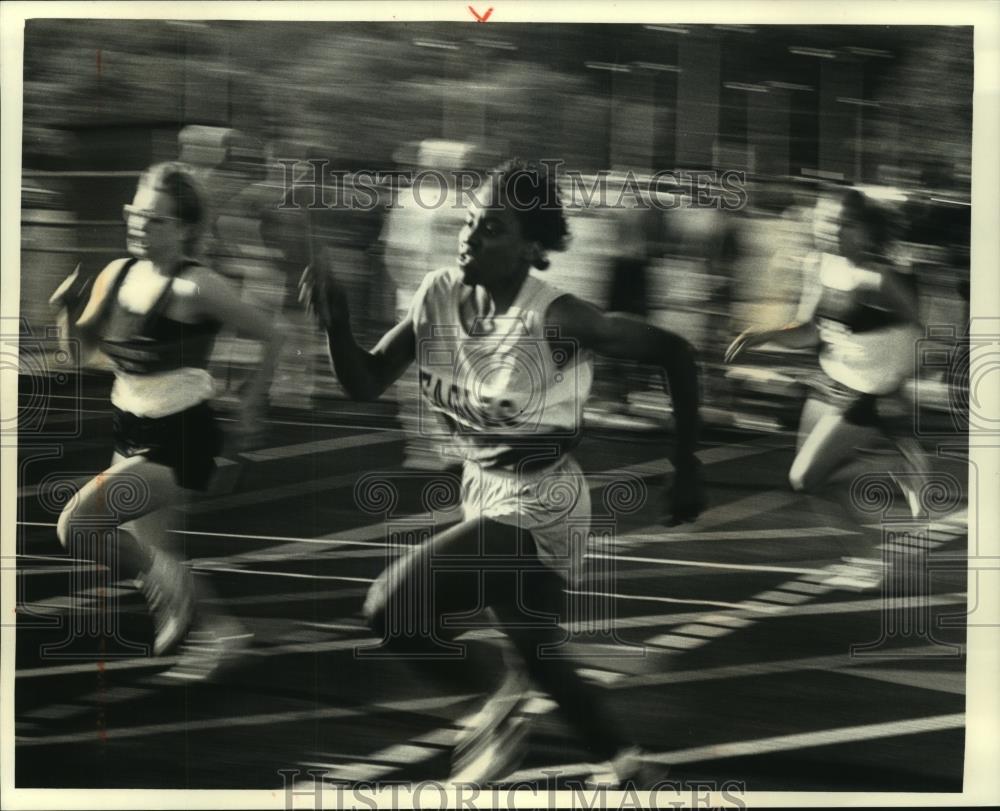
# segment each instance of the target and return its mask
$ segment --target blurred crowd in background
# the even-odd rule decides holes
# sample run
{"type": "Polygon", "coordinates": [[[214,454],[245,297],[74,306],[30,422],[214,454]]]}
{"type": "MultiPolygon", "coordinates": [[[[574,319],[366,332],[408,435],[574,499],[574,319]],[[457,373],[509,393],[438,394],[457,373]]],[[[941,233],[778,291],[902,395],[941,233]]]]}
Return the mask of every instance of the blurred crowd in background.
{"type": "MultiPolygon", "coordinates": [[[[612,201],[628,174],[643,180],[661,171],[743,173],[746,203],[733,210],[689,203],[661,212],[634,199],[626,206],[577,205],[568,209],[572,241],[546,273],[552,282],[602,307],[633,311],[688,337],[700,351],[706,371],[706,419],[764,430],[793,426],[799,405],[797,371],[815,355],[787,351],[759,352],[738,368],[723,367],[722,348],[745,326],[781,325],[795,317],[805,285],[803,258],[814,248],[813,213],[818,198],[837,183],[871,186],[897,210],[902,228],[898,256],[918,278],[923,319],[946,349],[968,322],[973,30],[961,27],[382,24],[32,20],[26,28],[23,125],[21,313],[38,336],[54,320],[46,299],[78,262],[91,275],[125,251],[121,205],[130,199],[139,171],[155,161],[181,159],[197,167],[210,202],[211,228],[203,249],[207,260],[283,323],[289,340],[271,394],[275,406],[308,407],[337,394],[320,335],[297,302],[297,280],[307,263],[322,261],[347,287],[358,337],[370,344],[396,320],[425,272],[454,263],[462,210],[452,205],[420,207],[407,189],[381,189],[377,206],[313,208],[309,181],[289,187],[290,172],[306,178],[314,160],[348,177],[360,171],[484,170],[508,155],[556,160],[589,180],[606,172],[612,201]]],[[[670,410],[643,370],[600,366],[591,418],[660,425],[670,410]]],[[[232,335],[218,344],[214,363],[232,398],[253,358],[251,344],[232,335]]],[[[944,383],[944,368],[921,366],[925,381],[944,383]]]]}

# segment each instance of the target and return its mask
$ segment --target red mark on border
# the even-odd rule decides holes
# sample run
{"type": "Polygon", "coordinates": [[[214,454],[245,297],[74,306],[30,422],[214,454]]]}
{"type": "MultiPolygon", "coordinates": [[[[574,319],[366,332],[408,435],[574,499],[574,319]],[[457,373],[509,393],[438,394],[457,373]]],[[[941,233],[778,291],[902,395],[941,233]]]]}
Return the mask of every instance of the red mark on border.
{"type": "Polygon", "coordinates": [[[490,17],[493,11],[493,7],[490,7],[481,17],[472,6],[467,7],[471,14],[475,17],[477,22],[481,23],[485,23],[490,17]]]}

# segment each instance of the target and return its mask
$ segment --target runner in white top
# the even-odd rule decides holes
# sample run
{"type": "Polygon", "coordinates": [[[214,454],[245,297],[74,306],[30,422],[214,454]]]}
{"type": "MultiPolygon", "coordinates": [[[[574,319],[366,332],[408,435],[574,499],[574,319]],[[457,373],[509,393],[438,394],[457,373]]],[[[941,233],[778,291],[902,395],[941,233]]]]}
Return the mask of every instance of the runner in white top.
{"type": "Polygon", "coordinates": [[[375,399],[416,360],[423,401],[450,423],[453,449],[464,459],[462,490],[464,520],[416,547],[389,566],[369,592],[364,611],[385,645],[441,678],[464,687],[495,665],[476,665],[471,647],[458,659],[431,659],[456,635],[454,615],[488,606],[521,657],[453,756],[453,779],[481,783],[500,777],[513,767],[525,727],[516,714],[526,691],[524,673],[557,702],[596,762],[610,763],[616,781],[633,778],[642,760],[597,691],[582,679],[567,656],[552,653],[566,635],[550,618],[561,615],[564,583],[579,576],[590,513],[589,490],[577,463],[568,452],[580,438],[582,410],[592,381],[591,352],[664,367],[678,424],[674,456],[676,475],[669,509],[673,522],[694,520],[705,504],[695,452],[698,433],[698,379],[693,350],[683,339],[633,317],[607,314],[529,274],[548,267],[547,250],[563,250],[567,229],[553,178],[512,161],[490,175],[458,236],[458,267],[427,275],[407,316],[369,352],[355,343],[343,294],[328,275],[310,267],[303,275],[302,296],[327,332],[334,370],[345,389],[356,399],[375,399]],[[425,613],[432,617],[423,633],[406,635],[398,631],[397,618],[415,619],[425,613]]]}
{"type": "MultiPolygon", "coordinates": [[[[918,300],[914,279],[892,260],[894,221],[886,205],[853,187],[836,196],[823,198],[817,203],[817,252],[812,255],[814,283],[807,288],[795,323],[776,330],[749,329],[736,338],[726,352],[726,362],[732,362],[749,348],[769,342],[795,348],[817,347],[820,371],[811,382],[811,391],[803,410],[798,433],[797,453],[788,475],[794,490],[815,491],[827,483],[838,469],[855,459],[858,446],[870,440],[873,429],[891,441],[901,453],[905,475],[894,475],[915,518],[924,512],[920,497],[928,469],[921,450],[909,430],[890,426],[878,413],[879,399],[894,395],[913,373],[918,326],[918,300]]],[[[857,561],[880,566],[877,560],[857,561]]],[[[869,580],[875,586],[880,575],[869,580]]]]}

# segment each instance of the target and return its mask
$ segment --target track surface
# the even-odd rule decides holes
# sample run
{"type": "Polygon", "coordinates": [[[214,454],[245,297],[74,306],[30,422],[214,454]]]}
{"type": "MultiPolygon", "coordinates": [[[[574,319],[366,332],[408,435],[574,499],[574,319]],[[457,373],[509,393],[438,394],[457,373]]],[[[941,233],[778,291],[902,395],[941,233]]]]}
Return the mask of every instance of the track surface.
{"type": "MultiPolygon", "coordinates": [[[[357,658],[355,649],[375,644],[358,617],[366,586],[386,566],[385,521],[356,507],[353,484],[367,471],[382,471],[401,491],[396,520],[421,512],[420,491],[436,475],[402,471],[403,441],[387,411],[334,402],[311,412],[275,414],[265,443],[244,461],[235,487],[205,497],[187,510],[186,548],[200,584],[210,589],[209,607],[239,619],[253,642],[222,676],[203,683],[163,677],[178,663],[131,654],[122,645],[148,642],[150,629],[144,606],[127,578],[78,584],[55,537],[51,478],[82,477],[101,468],[109,456],[108,402],[95,390],[82,403],[82,437],[64,442],[22,436],[19,490],[16,716],[16,785],[25,788],[282,788],[281,769],[322,770],[330,781],[444,780],[449,772],[449,749],[463,717],[476,708],[475,697],[445,694],[414,678],[403,663],[357,658]],[[57,651],[41,651],[70,637],[73,619],[98,622],[101,601],[117,601],[115,636],[77,636],[57,651]]],[[[592,480],[594,505],[622,469],[646,481],[649,496],[639,510],[615,517],[616,581],[597,585],[616,619],[616,636],[572,636],[569,643],[586,675],[606,686],[615,709],[656,763],[672,763],[671,780],[741,781],[749,791],[961,791],[963,769],[966,601],[964,491],[908,540],[932,565],[924,585],[895,578],[869,588],[837,570],[843,556],[865,554],[879,545],[890,522],[845,506],[846,484],[824,499],[793,494],[785,483],[795,438],[782,434],[709,436],[702,454],[712,505],[696,524],[666,530],[658,520],[669,441],[661,436],[589,431],[576,455],[592,480]],[[868,655],[850,655],[851,646],[868,644],[868,655]]],[[[585,755],[547,701],[538,700],[526,758],[513,778],[553,787],[545,771],[559,770],[556,784],[588,774],[585,755]]],[[[47,431],[74,423],[73,400],[55,396],[46,403],[47,431]]],[[[935,468],[965,482],[963,461],[935,459],[935,468]]],[[[500,649],[495,634],[472,631],[467,643],[500,649]]]]}

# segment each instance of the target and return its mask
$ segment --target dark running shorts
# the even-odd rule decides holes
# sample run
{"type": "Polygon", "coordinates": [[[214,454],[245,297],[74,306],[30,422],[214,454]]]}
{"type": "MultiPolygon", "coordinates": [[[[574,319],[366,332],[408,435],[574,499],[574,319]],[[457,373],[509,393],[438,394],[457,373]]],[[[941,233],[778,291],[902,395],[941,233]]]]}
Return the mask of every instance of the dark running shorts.
{"type": "Polygon", "coordinates": [[[213,411],[206,401],[184,411],[158,418],[140,417],[113,406],[113,434],[115,451],[125,457],[143,455],[151,461],[171,468],[178,485],[186,489],[205,490],[216,468],[215,457],[222,449],[222,435],[213,411]]]}
{"type": "Polygon", "coordinates": [[[875,426],[879,424],[877,405],[879,396],[860,392],[834,380],[821,370],[806,381],[810,391],[810,396],[835,407],[849,423],[860,426],[875,426]]]}

